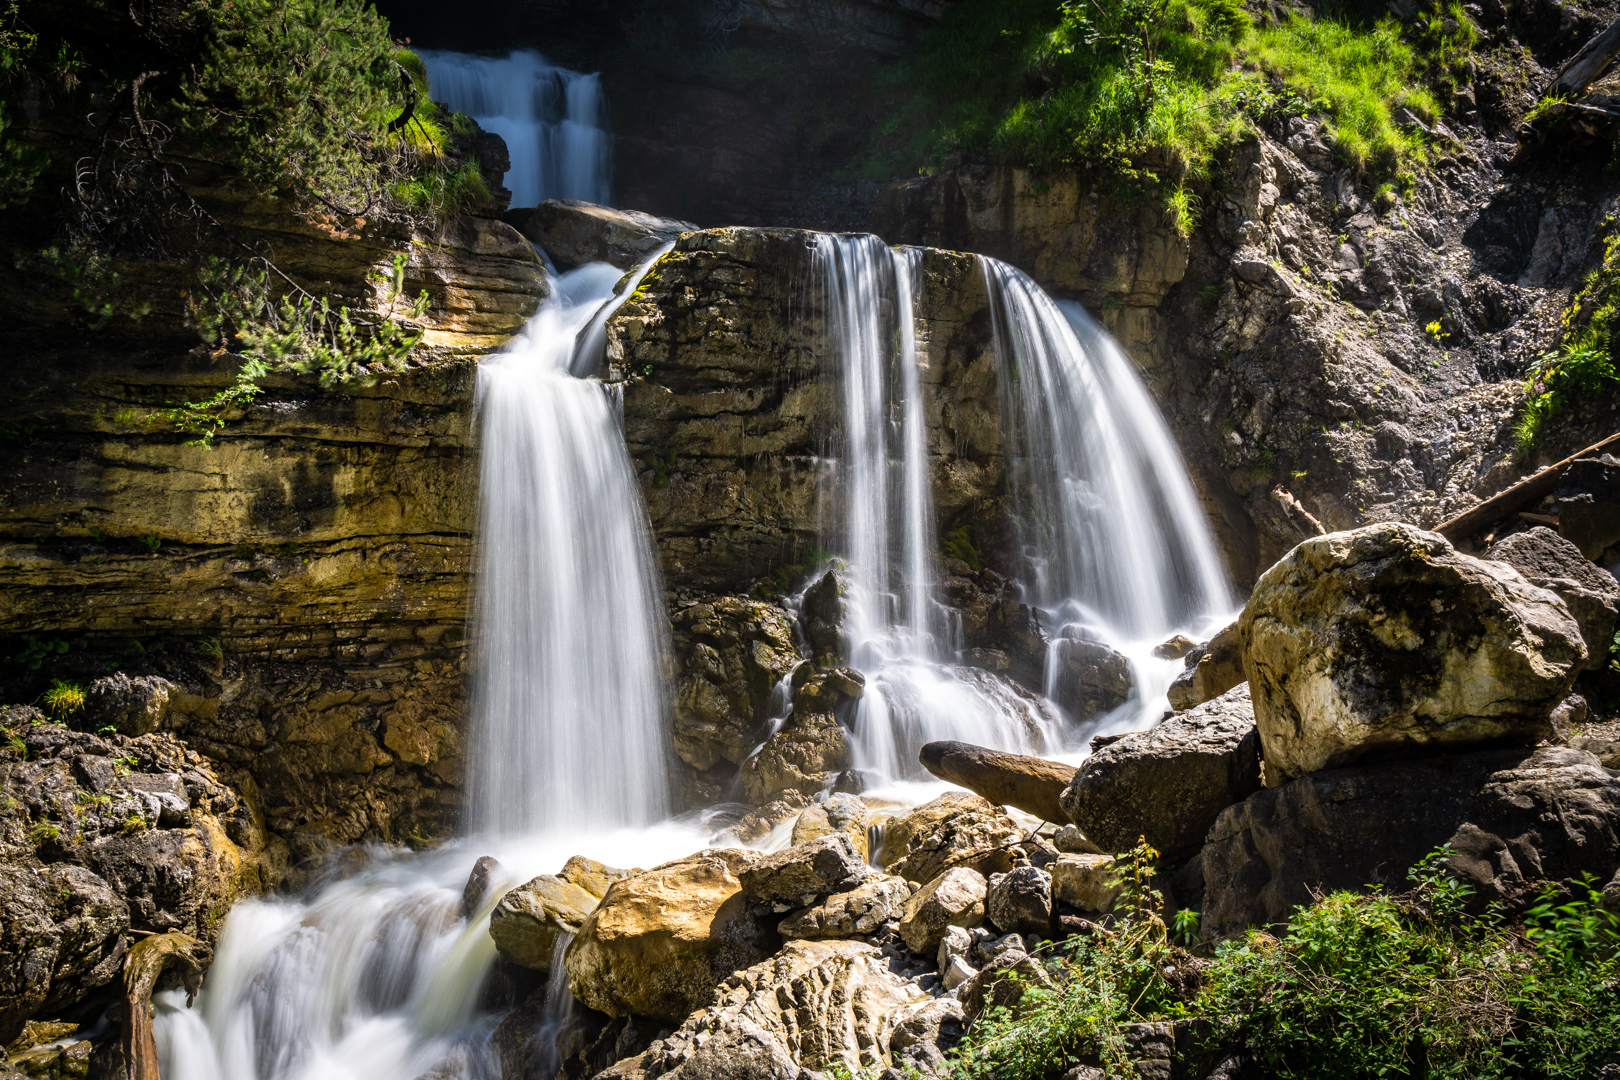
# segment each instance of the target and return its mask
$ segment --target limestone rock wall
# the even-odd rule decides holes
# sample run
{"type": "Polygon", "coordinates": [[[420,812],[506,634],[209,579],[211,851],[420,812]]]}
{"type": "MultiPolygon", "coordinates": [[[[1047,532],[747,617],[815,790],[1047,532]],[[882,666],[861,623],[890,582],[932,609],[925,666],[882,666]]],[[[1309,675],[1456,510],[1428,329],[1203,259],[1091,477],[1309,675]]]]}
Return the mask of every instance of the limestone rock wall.
{"type": "Polygon", "coordinates": [[[17,359],[0,377],[0,429],[11,463],[0,482],[0,626],[6,657],[25,654],[30,642],[63,644],[40,664],[0,663],[0,700],[31,701],[55,677],[90,686],[113,673],[171,679],[193,705],[163,711],[155,722],[217,761],[247,770],[257,783],[267,824],[303,856],[333,842],[435,835],[457,808],[476,472],[471,450],[475,361],[520,328],[544,292],[533,248],[499,221],[468,218],[416,237],[359,222],[321,224],[224,191],[216,208],[266,244],[307,283],[365,294],[369,275],[407,254],[406,293],[426,287],[433,299],[417,364],[405,373],[326,391],[310,379],[273,379],[251,407],[232,417],[211,446],[192,445],[159,415],[175,401],[200,399],[229,383],[237,365],[205,354],[173,308],[178,268],[137,263],[127,276],[133,290],[156,299],[148,318],[89,333],[49,294],[8,330],[0,349],[17,359]]]}

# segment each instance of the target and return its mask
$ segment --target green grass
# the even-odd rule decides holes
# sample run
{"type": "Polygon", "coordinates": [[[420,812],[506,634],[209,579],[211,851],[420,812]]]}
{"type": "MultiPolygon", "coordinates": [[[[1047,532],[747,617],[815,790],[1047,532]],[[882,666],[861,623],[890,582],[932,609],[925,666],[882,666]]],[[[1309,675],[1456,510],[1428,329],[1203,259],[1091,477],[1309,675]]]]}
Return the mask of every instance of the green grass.
{"type": "Polygon", "coordinates": [[[1478,36],[1457,0],[1432,1],[1421,17],[1405,25],[1387,19],[1372,23],[1294,18],[1279,24],[1256,27],[1237,0],[1102,0],[1095,2],[960,0],[906,59],[878,79],[894,105],[864,171],[873,176],[938,169],[956,158],[1029,167],[1037,171],[1105,169],[1141,189],[1157,191],[1170,221],[1184,231],[1196,223],[1197,209],[1185,182],[1205,175],[1219,148],[1242,136],[1254,120],[1280,112],[1321,114],[1337,157],[1379,183],[1406,178],[1430,153],[1431,136],[1398,120],[1403,108],[1429,126],[1442,114],[1435,92],[1450,93],[1478,36]]]}
{"type": "Polygon", "coordinates": [[[77,684],[53,679],[51,686],[41,695],[48,714],[59,720],[84,708],[86,697],[84,689],[77,684]]]}

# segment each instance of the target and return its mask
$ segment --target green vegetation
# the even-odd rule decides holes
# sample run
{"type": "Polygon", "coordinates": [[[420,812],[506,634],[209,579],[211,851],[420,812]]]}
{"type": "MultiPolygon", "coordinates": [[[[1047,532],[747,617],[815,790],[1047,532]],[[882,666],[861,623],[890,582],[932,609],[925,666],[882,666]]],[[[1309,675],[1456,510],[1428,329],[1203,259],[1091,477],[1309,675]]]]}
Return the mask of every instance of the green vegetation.
{"type": "Polygon", "coordinates": [[[44,662],[52,656],[65,654],[70,650],[67,641],[59,639],[46,640],[30,636],[26,640],[24,650],[12,658],[14,662],[22,665],[30,671],[37,671],[43,666],[44,662]]]}
{"type": "Polygon", "coordinates": [[[1478,37],[1459,0],[1432,0],[1417,19],[1403,25],[1387,18],[1374,23],[1296,18],[1257,27],[1237,0],[962,0],[882,82],[896,105],[868,170],[874,174],[942,167],[952,157],[1028,166],[1039,172],[1098,167],[1161,195],[1166,213],[1183,229],[1191,227],[1198,209],[1185,181],[1205,176],[1215,153],[1261,118],[1306,113],[1325,116],[1337,156],[1377,181],[1399,179],[1428,154],[1427,129],[1441,114],[1434,91],[1450,91],[1478,37]]]}
{"type": "Polygon", "coordinates": [[[86,697],[84,689],[80,685],[59,680],[53,680],[50,686],[42,695],[42,699],[48,713],[58,720],[64,719],[69,715],[84,708],[86,697]]]}
{"type": "MultiPolygon", "coordinates": [[[[1620,1011],[1612,1005],[1619,981],[1620,919],[1599,906],[1600,895],[1591,881],[1547,886],[1515,927],[1498,905],[1479,905],[1471,887],[1446,872],[1450,849],[1442,847],[1411,869],[1412,890],[1400,894],[1339,892],[1299,909],[1281,939],[1256,931],[1200,960],[1171,943],[1146,867],[1155,854],[1144,845],[1121,859],[1126,871],[1120,906],[1106,932],[1070,939],[1049,967],[1057,989],[1027,988],[1015,1006],[987,1011],[957,1051],[962,1076],[1033,1080],[1089,1058],[1119,1077],[1135,1076],[1119,1026],[1147,1019],[1205,1018],[1210,1050],[1244,1046],[1267,1075],[1329,1080],[1371,1077],[1592,1077],[1620,1050],[1620,1011]]],[[[1191,929],[1177,918],[1177,937],[1191,929]]]]}
{"type": "Polygon", "coordinates": [[[1548,421],[1582,398],[1600,394],[1611,395],[1620,387],[1620,373],[1615,369],[1620,340],[1615,333],[1620,316],[1620,231],[1612,215],[1602,223],[1607,233],[1602,261],[1590,271],[1563,318],[1563,332],[1559,347],[1542,355],[1532,365],[1525,384],[1525,404],[1514,429],[1515,443],[1520,458],[1528,455],[1548,421]]]}

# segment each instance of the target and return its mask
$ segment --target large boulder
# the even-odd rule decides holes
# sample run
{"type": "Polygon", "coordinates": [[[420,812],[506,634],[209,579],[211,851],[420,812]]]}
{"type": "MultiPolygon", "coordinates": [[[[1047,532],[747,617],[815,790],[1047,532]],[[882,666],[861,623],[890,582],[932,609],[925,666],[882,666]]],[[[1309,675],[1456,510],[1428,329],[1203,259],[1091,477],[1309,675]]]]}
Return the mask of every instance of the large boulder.
{"type": "Polygon", "coordinates": [[[900,878],[876,874],[852,890],[830,895],[822,901],[791,914],[778,925],[778,932],[786,939],[815,939],[860,937],[879,932],[887,923],[898,922],[914,887],[900,878]]]}
{"type": "Polygon", "coordinates": [[[1529,584],[1515,569],[1503,563],[1461,555],[1441,536],[1401,523],[1387,522],[1306,540],[1260,577],[1239,623],[1269,784],[1363,760],[1405,756],[1429,747],[1536,741],[1550,732],[1549,714],[1565,697],[1587,654],[1579,628],[1557,596],[1529,584]]]}
{"type": "Polygon", "coordinates": [[[766,737],[777,706],[774,689],[801,661],[794,642],[792,623],[786,612],[776,605],[741,597],[721,596],[676,610],[671,620],[677,665],[677,677],[671,735],[675,751],[684,762],[703,772],[723,762],[740,766],[766,737]]]}
{"type": "MultiPolygon", "coordinates": [[[[1053,656],[1051,695],[1075,720],[1089,720],[1123,704],[1129,699],[1134,684],[1129,659],[1108,645],[1086,637],[1070,634],[1051,640],[1048,647],[1053,656]]],[[[1031,688],[1040,689],[1042,684],[1038,682],[1031,688]]]]}
{"type": "Polygon", "coordinates": [[[1179,862],[1196,853],[1219,813],[1261,787],[1259,744],[1247,685],[1240,685],[1214,700],[1175,715],[1151,730],[1130,734],[1106,746],[1084,761],[1062,796],[1062,808],[1090,840],[1110,852],[1127,851],[1143,837],[1169,862],[1179,862]]]}
{"type": "Polygon", "coordinates": [[[490,914],[489,932],[500,953],[510,961],[538,971],[551,971],[560,945],[575,934],[606,893],[612,883],[637,872],[620,870],[576,856],[556,875],[540,875],[504,894],[490,914]]]}
{"type": "Polygon", "coordinates": [[[1494,542],[1486,552],[1486,557],[1512,565],[1533,585],[1555,593],[1562,599],[1579,626],[1588,651],[1585,670],[1599,671],[1607,666],[1620,608],[1620,583],[1614,576],[1583,557],[1579,548],[1550,529],[1539,526],[1494,542]]]}
{"type": "Polygon", "coordinates": [[[842,834],[850,838],[863,860],[870,857],[870,837],[871,815],[864,802],[857,796],[839,792],[809,807],[800,813],[792,829],[791,844],[798,845],[827,835],[842,834]]]}
{"type": "Polygon", "coordinates": [[[563,958],[568,987],[577,1000],[611,1016],[646,1016],[676,1024],[708,1001],[716,986],[732,972],[756,963],[774,951],[777,939],[771,927],[757,919],[745,897],[739,875],[759,858],[758,854],[733,848],[705,851],[614,882],[596,909],[585,919],[563,958]]]}
{"type": "Polygon", "coordinates": [[[218,935],[224,914],[238,899],[272,889],[287,871],[287,845],[268,834],[250,782],[237,787],[169,733],[97,736],[46,723],[33,708],[0,709],[0,724],[15,743],[0,752],[0,1046],[11,1041],[32,1016],[67,1011],[118,976],[130,945],[139,938],[179,931],[208,943],[218,935]]]}
{"type": "Polygon", "coordinates": [[[864,681],[859,673],[846,667],[817,673],[810,664],[802,664],[793,674],[793,711],[781,729],[767,739],[757,752],[747,759],[740,770],[743,794],[748,801],[760,806],[792,790],[809,797],[818,794],[851,765],[849,744],[837,716],[863,693],[864,681]]]}
{"type": "Polygon", "coordinates": [[[1620,543],[1620,460],[1606,453],[1602,457],[1577,460],[1568,466],[1561,478],[1556,502],[1560,534],[1574,543],[1585,558],[1596,560],[1607,550],[1620,543]]]}
{"type": "Polygon", "coordinates": [[[1185,666],[1168,690],[1169,703],[1174,710],[1183,711],[1221,696],[1247,679],[1243,664],[1242,641],[1235,621],[1216,633],[1208,642],[1185,653],[1185,666]]]}
{"type": "Polygon", "coordinates": [[[818,897],[855,888],[867,879],[868,870],[850,837],[841,833],[822,837],[763,856],[740,871],[739,876],[743,891],[749,898],[770,905],[780,912],[808,906],[818,897]]]}
{"type": "Polygon", "coordinates": [[[1280,923],[1322,891],[1382,885],[1392,890],[1406,887],[1406,871],[1428,853],[1448,841],[1456,850],[1449,867],[1478,890],[1483,900],[1520,900],[1542,880],[1576,877],[1587,871],[1604,880],[1620,865],[1620,781],[1585,751],[1556,747],[1495,749],[1323,771],[1257,793],[1221,814],[1199,859],[1205,890],[1201,927],[1208,937],[1229,937],[1250,926],[1280,923]]]}
{"type": "Polygon", "coordinates": [[[877,947],[853,941],[790,941],[776,955],[729,977],[706,1008],[647,1050],[634,1065],[633,1072],[645,1077],[671,1076],[700,1080],[796,1080],[806,1069],[856,1075],[888,1065],[895,1031],[926,1014],[933,1000],[915,985],[892,973],[877,947]]]}
{"type": "Polygon", "coordinates": [[[940,741],[924,744],[918,759],[933,775],[966,788],[995,804],[1016,807],[1049,822],[1066,823],[1067,818],[1059,804],[1059,795],[1074,776],[1076,767],[1035,757],[1001,752],[961,742],[940,741]]]}
{"type": "Polygon", "coordinates": [[[949,792],[903,815],[889,820],[883,830],[877,859],[885,870],[919,884],[930,882],[952,867],[968,866],[984,874],[1012,868],[1011,848],[1022,840],[1022,833],[1016,823],[998,807],[980,796],[964,792],[949,792]]]}
{"type": "Polygon", "coordinates": [[[936,954],[947,928],[954,926],[970,929],[981,924],[984,917],[988,883],[982,875],[965,867],[958,867],[947,871],[921,888],[907,900],[902,911],[899,927],[900,937],[912,951],[925,956],[936,954]]]}
{"type": "Polygon", "coordinates": [[[640,211],[615,209],[578,200],[556,199],[545,201],[531,210],[513,210],[506,217],[526,238],[540,247],[563,269],[599,260],[627,270],[682,233],[698,228],[691,223],[658,217],[640,211]]]}
{"type": "Polygon", "coordinates": [[[1047,870],[1032,866],[1022,866],[990,879],[985,904],[985,913],[989,922],[1004,933],[1048,933],[1053,926],[1054,902],[1053,879],[1047,870]]]}

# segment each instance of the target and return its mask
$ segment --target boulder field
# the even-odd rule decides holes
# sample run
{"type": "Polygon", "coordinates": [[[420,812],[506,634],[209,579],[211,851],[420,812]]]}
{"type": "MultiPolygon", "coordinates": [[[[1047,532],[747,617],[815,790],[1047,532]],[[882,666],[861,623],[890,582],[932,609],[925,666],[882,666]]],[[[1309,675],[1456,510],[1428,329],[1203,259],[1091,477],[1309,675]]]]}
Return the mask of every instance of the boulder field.
{"type": "MultiPolygon", "coordinates": [[[[920,759],[929,770],[964,787],[910,809],[823,789],[773,804],[774,823],[792,836],[782,850],[712,849],[648,870],[617,870],[578,858],[496,900],[489,930],[506,961],[545,971],[557,962],[599,1033],[562,1066],[565,1076],[802,1077],[831,1070],[940,1069],[954,1044],[988,1008],[1018,1009],[1026,988],[1054,986],[1051,943],[1074,934],[1108,933],[1122,888],[1121,856],[1144,842],[1158,851],[1165,917],[1190,907],[1207,942],[1279,925],[1326,890],[1403,887],[1406,869],[1445,844],[1443,867],[1480,898],[1519,911],[1549,881],[1620,878],[1620,778],[1567,727],[1585,708],[1572,690],[1611,621],[1620,586],[1556,534],[1537,528],[1498,539],[1485,559],[1460,553],[1439,535],[1397,523],[1307,539],[1261,578],[1240,618],[1209,643],[1169,642],[1162,651],[1194,671],[1221,657],[1199,686],[1211,694],[1145,731],[1100,738],[1080,767],[958,743],[928,743],[920,759]],[[1020,826],[1008,806],[1042,820],[1020,826]]],[[[1143,1062],[1184,1069],[1171,1025],[1123,1034],[1143,1062]]],[[[857,694],[844,675],[817,673],[825,694],[857,694]]]]}

